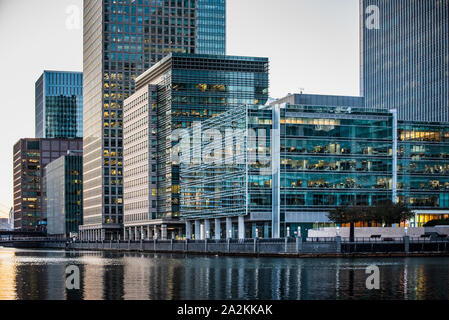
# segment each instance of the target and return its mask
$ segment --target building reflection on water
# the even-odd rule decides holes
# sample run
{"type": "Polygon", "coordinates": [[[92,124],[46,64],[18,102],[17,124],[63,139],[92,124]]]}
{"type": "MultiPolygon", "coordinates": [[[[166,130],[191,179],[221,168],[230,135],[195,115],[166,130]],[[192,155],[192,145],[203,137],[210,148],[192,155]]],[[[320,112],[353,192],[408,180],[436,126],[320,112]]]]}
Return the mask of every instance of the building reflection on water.
{"type": "Polygon", "coordinates": [[[371,259],[295,259],[216,257],[169,255],[158,255],[135,253],[117,254],[97,252],[83,252],[39,251],[6,249],[0,248],[0,299],[24,299],[43,300],[76,299],[97,300],[107,299],[116,300],[175,300],[184,299],[188,300],[271,299],[275,300],[332,299],[449,299],[449,258],[409,258],[371,259]],[[68,265],[77,265],[80,269],[80,290],[67,290],[65,284],[66,277],[65,270],[68,265]],[[365,283],[368,276],[365,272],[368,265],[377,265],[380,270],[380,290],[368,290],[365,283]]]}

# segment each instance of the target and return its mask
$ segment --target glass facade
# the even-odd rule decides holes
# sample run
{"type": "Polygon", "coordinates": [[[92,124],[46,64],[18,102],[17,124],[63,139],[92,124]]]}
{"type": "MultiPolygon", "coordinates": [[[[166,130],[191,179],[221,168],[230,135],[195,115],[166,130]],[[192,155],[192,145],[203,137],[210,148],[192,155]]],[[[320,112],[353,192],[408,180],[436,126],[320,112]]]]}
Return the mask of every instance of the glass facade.
{"type": "Polygon", "coordinates": [[[80,155],[72,154],[64,156],[54,161],[47,165],[45,178],[46,182],[46,189],[47,233],[50,235],[55,235],[70,236],[70,234],[78,234],[79,225],[82,223],[82,156],[80,155]]]}
{"type": "MultiPolygon", "coordinates": [[[[265,103],[268,99],[268,58],[198,55],[173,54],[152,70],[158,77],[153,80],[148,79],[152,84],[158,86],[157,97],[157,169],[158,197],[157,202],[158,218],[175,218],[179,216],[179,196],[180,192],[179,171],[179,164],[172,161],[170,153],[176,142],[169,141],[173,131],[189,128],[193,123],[213,117],[241,104],[265,103]],[[158,70],[164,70],[165,66],[169,68],[162,77],[157,74],[158,70]]],[[[144,73],[142,80],[146,77],[144,73]]]]}
{"type": "Polygon", "coordinates": [[[248,171],[247,162],[248,139],[245,137],[247,125],[246,109],[237,107],[224,114],[203,122],[200,127],[196,123],[193,128],[186,130],[181,144],[186,143],[191,147],[188,154],[182,154],[183,159],[188,161],[180,161],[181,205],[182,216],[192,219],[202,219],[214,217],[230,217],[246,215],[248,208],[245,195],[248,189],[248,183],[253,179],[245,179],[248,171]],[[206,161],[206,157],[211,157],[214,151],[219,153],[220,161],[216,162],[206,161]],[[212,130],[218,130],[219,136],[207,134],[212,130]],[[221,146],[225,146],[225,152],[218,150],[221,146]],[[209,139],[203,139],[203,135],[207,135],[209,139]]]}
{"type": "Polygon", "coordinates": [[[415,210],[417,214],[412,220],[412,223],[417,226],[421,226],[430,220],[438,218],[438,210],[449,208],[449,128],[445,124],[439,123],[399,122],[398,138],[398,199],[415,210]]]}
{"type": "Polygon", "coordinates": [[[197,0],[197,49],[196,53],[201,54],[226,55],[226,0],[197,0]]]}
{"type": "Polygon", "coordinates": [[[366,108],[384,109],[393,108],[398,110],[399,120],[443,122],[449,121],[449,94],[449,65],[448,61],[449,53],[449,0],[430,0],[422,1],[394,0],[361,0],[361,95],[366,98],[366,108]],[[379,28],[372,28],[370,24],[371,19],[379,20],[379,28]]]}
{"type": "Polygon", "coordinates": [[[179,220],[180,183],[179,170],[180,162],[174,157],[177,138],[195,123],[212,118],[241,104],[267,103],[268,97],[268,58],[238,57],[215,55],[198,55],[173,53],[136,79],[136,93],[125,102],[125,144],[124,148],[126,169],[125,188],[126,201],[125,206],[125,226],[135,224],[133,213],[137,207],[152,214],[146,219],[157,220],[179,220]],[[147,180],[136,180],[140,172],[133,169],[142,164],[152,169],[147,180]],[[142,193],[134,193],[137,187],[136,183],[152,191],[148,200],[140,199],[142,193]],[[147,160],[137,155],[148,148],[151,158],[148,165],[147,160]],[[142,142],[138,127],[148,128],[148,134],[144,134],[142,142]],[[146,208],[140,207],[146,203],[146,208]],[[136,201],[140,204],[133,205],[136,201]]]}
{"type": "MultiPolygon", "coordinates": [[[[286,103],[268,107],[244,106],[225,113],[202,123],[202,129],[216,129],[225,138],[225,130],[247,123],[245,131],[240,139],[245,147],[246,170],[238,171],[233,163],[226,165],[225,156],[218,165],[203,162],[192,163],[193,154],[202,154],[207,147],[217,142],[208,140],[192,147],[188,165],[181,166],[181,218],[190,221],[245,215],[246,236],[288,236],[301,227],[304,236],[307,229],[331,224],[327,217],[329,210],[346,205],[374,205],[378,202],[387,199],[404,202],[416,213],[409,225],[422,225],[426,220],[436,216],[443,217],[449,213],[449,180],[445,177],[448,173],[449,131],[445,125],[414,122],[398,122],[395,114],[367,108],[296,105],[286,103]],[[236,191],[232,210],[223,205],[228,189],[236,191]],[[246,197],[241,197],[240,192],[246,192],[246,197]],[[392,152],[397,144],[397,154],[392,152]]],[[[237,147],[231,143],[230,154],[236,156],[237,147]]],[[[190,129],[187,136],[194,142],[194,130],[190,129]]],[[[224,138],[221,145],[229,147],[224,138]]]]}
{"type": "Polygon", "coordinates": [[[52,71],[45,71],[35,84],[35,132],[37,138],[82,138],[83,134],[83,74],[78,72],[52,71]]]}
{"type": "Polygon", "coordinates": [[[200,51],[204,53],[217,53],[223,42],[210,38],[210,34],[218,25],[223,30],[225,1],[208,4],[194,0],[105,0],[99,1],[89,0],[84,2],[84,71],[85,75],[84,136],[85,141],[84,160],[84,229],[102,233],[100,237],[109,239],[121,230],[123,219],[123,102],[136,91],[134,83],[136,77],[171,53],[194,53],[200,51]]]}

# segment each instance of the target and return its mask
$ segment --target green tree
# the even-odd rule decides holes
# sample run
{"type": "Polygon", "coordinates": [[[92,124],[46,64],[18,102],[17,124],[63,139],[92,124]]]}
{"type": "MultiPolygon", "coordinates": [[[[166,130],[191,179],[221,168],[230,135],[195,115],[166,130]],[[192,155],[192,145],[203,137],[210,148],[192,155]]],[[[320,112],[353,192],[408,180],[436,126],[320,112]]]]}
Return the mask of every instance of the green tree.
{"type": "Polygon", "coordinates": [[[374,206],[369,209],[369,215],[373,222],[382,223],[386,226],[390,226],[394,224],[399,224],[408,220],[413,216],[413,213],[408,207],[401,203],[395,203],[390,200],[385,200],[378,203],[374,206]]]}
{"type": "Polygon", "coordinates": [[[369,217],[369,210],[367,210],[367,207],[354,205],[347,206],[341,207],[331,211],[328,215],[329,220],[330,220],[337,224],[350,224],[350,235],[349,237],[351,242],[353,242],[355,237],[355,223],[361,222],[365,222],[369,217]]]}

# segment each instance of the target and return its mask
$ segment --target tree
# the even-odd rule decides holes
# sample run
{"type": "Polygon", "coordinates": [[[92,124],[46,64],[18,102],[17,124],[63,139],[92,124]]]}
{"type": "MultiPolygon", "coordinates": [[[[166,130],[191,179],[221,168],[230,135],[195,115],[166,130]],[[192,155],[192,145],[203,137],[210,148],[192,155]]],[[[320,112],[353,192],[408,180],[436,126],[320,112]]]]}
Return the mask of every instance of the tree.
{"type": "Polygon", "coordinates": [[[355,205],[351,205],[337,208],[328,214],[328,219],[337,224],[350,224],[350,241],[354,242],[354,227],[356,222],[373,222],[390,226],[393,224],[398,224],[406,221],[413,216],[413,212],[408,207],[401,203],[394,203],[390,200],[384,200],[371,207],[355,205]]]}
{"type": "Polygon", "coordinates": [[[330,220],[337,224],[350,224],[350,241],[353,242],[355,237],[354,232],[355,234],[355,223],[360,222],[366,221],[369,217],[369,211],[366,207],[354,205],[349,205],[351,206],[340,207],[331,211],[328,215],[329,220],[330,220]]]}
{"type": "Polygon", "coordinates": [[[389,199],[377,203],[377,204],[369,209],[369,216],[371,217],[372,221],[385,224],[386,226],[390,226],[393,224],[399,224],[408,220],[413,216],[413,212],[405,205],[401,203],[394,203],[389,199]]]}

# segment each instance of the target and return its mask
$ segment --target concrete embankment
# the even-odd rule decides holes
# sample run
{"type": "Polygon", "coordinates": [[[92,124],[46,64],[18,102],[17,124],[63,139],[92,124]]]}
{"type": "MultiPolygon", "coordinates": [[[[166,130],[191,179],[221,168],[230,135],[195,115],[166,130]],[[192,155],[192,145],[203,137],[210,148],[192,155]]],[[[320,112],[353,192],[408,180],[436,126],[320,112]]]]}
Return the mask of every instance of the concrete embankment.
{"type": "Polygon", "coordinates": [[[82,242],[70,243],[54,241],[41,243],[40,248],[55,249],[62,249],[80,251],[134,252],[183,254],[202,255],[272,257],[307,258],[319,258],[323,257],[330,258],[399,257],[418,257],[449,256],[449,241],[414,241],[406,238],[402,242],[401,240],[386,242],[361,242],[353,243],[338,241],[304,242],[294,239],[279,239],[216,241],[212,240],[204,241],[164,241],[160,240],[135,242],[114,241],[92,242],[82,242]]]}

